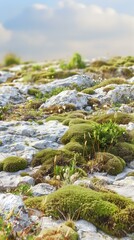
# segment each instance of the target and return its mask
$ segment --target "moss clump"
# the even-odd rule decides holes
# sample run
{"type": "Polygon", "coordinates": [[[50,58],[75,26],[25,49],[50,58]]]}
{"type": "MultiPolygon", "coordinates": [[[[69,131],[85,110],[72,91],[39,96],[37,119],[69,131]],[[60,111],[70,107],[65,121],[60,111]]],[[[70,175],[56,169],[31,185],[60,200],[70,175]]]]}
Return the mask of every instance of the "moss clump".
{"type": "Polygon", "coordinates": [[[83,151],[83,146],[77,142],[68,142],[70,143],[66,144],[64,148],[68,150],[69,151],[79,153],[81,153],[82,155],[83,151]]]}
{"type": "Polygon", "coordinates": [[[41,91],[35,88],[32,88],[28,90],[28,94],[34,96],[38,96],[43,97],[43,94],[40,92],[41,91]]]}
{"type": "Polygon", "coordinates": [[[130,162],[134,160],[134,144],[129,143],[125,142],[120,142],[118,143],[114,146],[111,148],[110,148],[109,152],[124,159],[126,162],[130,162]]]}
{"type": "Polygon", "coordinates": [[[44,211],[46,216],[51,216],[57,218],[61,218],[69,216],[70,218],[77,219],[83,219],[93,223],[94,225],[98,227],[105,232],[115,236],[120,237],[124,236],[128,233],[132,233],[134,231],[134,227],[131,222],[134,222],[134,204],[132,201],[113,193],[105,192],[107,193],[101,192],[97,192],[93,190],[78,186],[66,186],[51,194],[44,198],[42,202],[42,208],[44,211]],[[121,223],[122,218],[123,218],[123,222],[121,223]],[[126,214],[123,216],[124,212],[126,214]]]}
{"type": "Polygon", "coordinates": [[[108,122],[111,120],[116,123],[119,124],[128,124],[129,122],[133,122],[134,120],[134,115],[133,113],[129,114],[125,113],[117,112],[115,113],[109,114],[105,114],[94,116],[91,118],[94,122],[95,121],[99,123],[103,123],[108,122]]]}
{"type": "Polygon", "coordinates": [[[119,77],[115,78],[111,78],[104,80],[99,83],[94,85],[94,86],[83,90],[82,92],[89,94],[92,94],[96,92],[94,90],[102,87],[113,88],[113,86],[109,86],[109,85],[114,84],[119,84],[117,85],[124,84],[128,84],[128,83],[124,78],[120,78],[119,77]]]}
{"type": "MultiPolygon", "coordinates": [[[[59,166],[66,166],[70,164],[71,160],[73,160],[75,156],[75,153],[67,150],[67,149],[56,150],[52,149],[45,149],[37,153],[34,157],[32,161],[32,166],[42,165],[39,171],[39,173],[44,174],[51,174],[53,177],[54,172],[54,168],[56,165],[59,166]]],[[[75,160],[77,165],[80,166],[85,162],[83,158],[80,154],[78,154],[75,160]]]]}
{"type": "Polygon", "coordinates": [[[128,79],[132,77],[133,77],[133,71],[127,68],[122,68],[121,72],[124,77],[128,79]]]}
{"type": "Polygon", "coordinates": [[[87,88],[82,91],[84,93],[91,95],[95,94],[95,92],[92,87],[88,88],[87,88]]]}
{"type": "Polygon", "coordinates": [[[70,152],[66,150],[67,151],[61,150],[56,150],[49,148],[47,149],[42,150],[35,154],[35,155],[32,161],[32,166],[36,166],[40,165],[44,163],[48,163],[53,164],[55,157],[58,159],[59,157],[63,163],[65,159],[68,159],[74,155],[70,152]]]}
{"type": "Polygon", "coordinates": [[[96,152],[95,160],[90,161],[89,163],[89,167],[91,171],[95,170],[99,171],[103,171],[106,172],[111,175],[116,175],[122,172],[125,166],[126,165],[124,160],[122,158],[118,157],[106,152],[98,152],[97,154],[96,152]]]}
{"type": "Polygon", "coordinates": [[[88,143],[91,143],[90,133],[93,132],[94,126],[94,124],[89,124],[83,123],[85,124],[78,124],[70,126],[69,130],[65,133],[61,139],[61,142],[64,144],[66,144],[70,142],[71,141],[75,141],[81,143],[79,144],[84,144],[85,141],[88,141],[88,143]]]}
{"type": "Polygon", "coordinates": [[[10,172],[14,172],[25,169],[27,166],[27,161],[24,159],[19,157],[13,156],[9,157],[6,157],[8,158],[4,159],[2,163],[3,163],[3,171],[10,172]]]}
{"type": "Polygon", "coordinates": [[[93,61],[90,65],[92,67],[99,68],[103,66],[107,66],[109,64],[105,61],[101,60],[97,60],[93,61]]]}
{"type": "Polygon", "coordinates": [[[47,117],[46,120],[47,122],[52,120],[56,120],[60,122],[63,122],[64,121],[66,117],[58,114],[54,114],[52,115],[47,117]]]}
{"type": "Polygon", "coordinates": [[[43,199],[42,195],[41,197],[28,197],[24,202],[27,207],[35,209],[42,210],[41,205],[43,199]]]}
{"type": "Polygon", "coordinates": [[[41,240],[43,239],[48,240],[52,239],[50,240],[78,240],[78,233],[76,232],[70,227],[65,224],[63,224],[57,227],[53,227],[49,229],[43,230],[41,232],[38,237],[35,238],[35,240],[41,240]]]}
{"type": "Polygon", "coordinates": [[[87,123],[91,122],[80,118],[70,119],[72,118],[66,118],[63,122],[63,124],[68,126],[69,124],[69,126],[77,124],[86,123],[87,123]]]}
{"type": "Polygon", "coordinates": [[[107,86],[102,90],[107,93],[110,91],[115,89],[115,87],[113,86],[107,86]]]}

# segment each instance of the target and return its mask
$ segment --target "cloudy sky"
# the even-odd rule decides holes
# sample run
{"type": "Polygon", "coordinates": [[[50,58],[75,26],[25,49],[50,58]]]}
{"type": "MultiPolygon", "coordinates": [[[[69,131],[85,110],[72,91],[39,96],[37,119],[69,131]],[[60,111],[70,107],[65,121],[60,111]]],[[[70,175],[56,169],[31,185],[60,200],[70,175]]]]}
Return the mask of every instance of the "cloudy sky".
{"type": "Polygon", "coordinates": [[[68,58],[75,52],[79,52],[83,57],[88,58],[119,55],[134,55],[134,0],[0,0],[0,61],[6,53],[11,52],[15,53],[24,60],[41,60],[63,58],[68,58]]]}

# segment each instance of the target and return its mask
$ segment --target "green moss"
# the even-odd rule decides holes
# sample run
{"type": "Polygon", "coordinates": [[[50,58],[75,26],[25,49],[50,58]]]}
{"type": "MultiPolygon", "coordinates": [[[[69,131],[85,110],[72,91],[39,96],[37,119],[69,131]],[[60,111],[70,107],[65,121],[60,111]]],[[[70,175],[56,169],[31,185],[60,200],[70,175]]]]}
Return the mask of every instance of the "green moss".
{"type": "Polygon", "coordinates": [[[132,172],[130,172],[126,175],[129,176],[133,176],[134,178],[134,171],[132,172]]]}
{"type": "Polygon", "coordinates": [[[64,121],[66,117],[58,114],[54,114],[52,115],[47,117],[46,120],[47,122],[53,120],[58,120],[59,122],[63,122],[64,121]]]}
{"type": "Polygon", "coordinates": [[[32,166],[42,165],[39,171],[41,171],[41,174],[51,174],[53,177],[54,172],[54,168],[56,165],[59,166],[68,166],[72,160],[75,158],[77,166],[81,166],[85,162],[82,156],[79,154],[75,157],[75,153],[67,150],[67,149],[56,150],[50,149],[45,149],[37,153],[34,157],[32,161],[32,166]]]}
{"type": "Polygon", "coordinates": [[[107,192],[108,193],[101,192],[97,192],[93,190],[78,186],[69,186],[62,188],[44,198],[42,202],[42,208],[44,211],[46,216],[51,216],[57,218],[61,218],[69,216],[70,218],[77,219],[83,219],[87,221],[91,222],[105,232],[115,236],[120,237],[124,236],[128,233],[132,233],[134,230],[134,226],[132,226],[132,222],[134,222],[134,203],[127,199],[116,194],[107,192]],[[121,222],[122,216],[123,218],[123,225],[121,222]],[[125,212],[127,217],[123,216],[123,215],[125,212]],[[131,208],[131,213],[130,211],[131,208]]]}
{"type": "Polygon", "coordinates": [[[93,61],[90,65],[92,67],[99,68],[103,66],[107,66],[109,64],[105,61],[101,60],[97,60],[93,61]]]}
{"type": "Polygon", "coordinates": [[[125,142],[120,142],[118,143],[114,146],[111,148],[110,148],[109,152],[124,159],[126,162],[130,162],[134,160],[134,144],[132,144],[125,142]]]}
{"type": "Polygon", "coordinates": [[[19,157],[13,156],[9,157],[7,157],[7,158],[3,160],[3,170],[9,172],[14,172],[25,169],[27,166],[27,161],[24,159],[19,157]]]}
{"type": "Polygon", "coordinates": [[[128,63],[131,63],[132,66],[134,63],[134,57],[132,56],[128,56],[124,57],[120,56],[115,56],[117,57],[114,57],[108,60],[108,63],[114,65],[118,67],[120,66],[124,66],[128,63]]]}
{"type": "Polygon", "coordinates": [[[32,88],[28,90],[28,94],[30,95],[43,97],[43,95],[40,90],[39,90],[35,88],[32,88]]]}
{"type": "Polygon", "coordinates": [[[102,90],[107,93],[110,91],[115,89],[115,87],[113,86],[107,86],[102,90]]]}
{"type": "Polygon", "coordinates": [[[84,93],[91,95],[95,94],[95,92],[92,87],[88,88],[87,88],[82,91],[84,93]]]}
{"type": "Polygon", "coordinates": [[[67,126],[75,125],[76,124],[87,123],[87,124],[92,122],[84,119],[78,118],[73,119],[75,118],[66,118],[62,123],[67,126]]]}
{"type": "Polygon", "coordinates": [[[66,150],[67,151],[61,150],[56,150],[49,148],[47,149],[42,150],[35,154],[35,155],[32,161],[32,166],[37,166],[43,164],[44,162],[47,163],[51,163],[51,165],[54,161],[55,157],[59,158],[57,157],[61,158],[61,161],[65,159],[68,159],[73,156],[73,154],[66,150]]]}
{"type": "Polygon", "coordinates": [[[124,77],[128,79],[132,77],[133,77],[133,70],[126,68],[122,68],[121,72],[124,77]]]}
{"type": "Polygon", "coordinates": [[[24,202],[26,206],[27,207],[35,209],[42,210],[41,205],[41,203],[43,199],[42,195],[41,197],[29,197],[25,200],[24,201],[24,202]]]}
{"type": "Polygon", "coordinates": [[[129,122],[133,122],[134,120],[134,115],[133,113],[129,114],[125,113],[117,112],[116,113],[108,114],[103,114],[94,116],[91,118],[92,120],[97,122],[99,123],[103,123],[107,122],[111,120],[116,123],[119,124],[128,124],[129,122]]]}
{"type": "Polygon", "coordinates": [[[78,153],[77,152],[82,154],[83,152],[83,146],[77,142],[68,142],[70,143],[66,144],[64,148],[68,150],[69,151],[74,152],[78,153]]]}
{"type": "Polygon", "coordinates": [[[94,129],[94,125],[90,124],[86,124],[84,123],[82,124],[78,124],[70,126],[69,130],[65,133],[61,139],[61,142],[64,144],[69,143],[71,141],[76,141],[80,143],[80,144],[84,144],[85,141],[91,142],[91,139],[89,135],[93,130],[94,129]]]}
{"type": "Polygon", "coordinates": [[[124,160],[122,158],[118,157],[106,152],[97,152],[95,156],[95,160],[89,161],[89,167],[91,171],[95,170],[99,171],[103,171],[106,172],[111,175],[116,175],[122,172],[125,166],[126,165],[124,160]]]}
{"type": "Polygon", "coordinates": [[[20,175],[21,177],[30,176],[28,172],[21,172],[20,175]]]}

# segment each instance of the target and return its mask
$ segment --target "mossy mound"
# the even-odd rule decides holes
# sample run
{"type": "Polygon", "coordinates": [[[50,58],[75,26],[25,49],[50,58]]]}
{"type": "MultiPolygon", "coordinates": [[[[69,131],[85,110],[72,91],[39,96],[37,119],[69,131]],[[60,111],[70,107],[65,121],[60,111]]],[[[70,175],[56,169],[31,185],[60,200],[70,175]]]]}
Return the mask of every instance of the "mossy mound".
{"type": "Polygon", "coordinates": [[[78,124],[70,126],[69,130],[65,133],[61,139],[61,142],[64,144],[66,144],[70,142],[71,141],[75,141],[81,143],[79,144],[84,144],[85,140],[86,141],[89,143],[87,144],[91,143],[90,133],[93,132],[93,131],[95,124],[89,124],[85,123],[83,124],[78,124]]]}
{"type": "Polygon", "coordinates": [[[36,154],[33,159],[31,164],[34,166],[42,165],[39,171],[39,173],[44,174],[49,174],[53,175],[54,171],[54,167],[55,165],[60,166],[65,166],[69,165],[71,161],[75,158],[77,166],[82,166],[85,162],[84,158],[79,154],[75,157],[75,152],[68,151],[67,149],[56,150],[52,149],[44,149],[36,154]]]}
{"type": "Polygon", "coordinates": [[[128,83],[124,78],[120,78],[116,77],[118,78],[111,78],[104,80],[99,83],[98,83],[92,87],[84,89],[82,92],[89,94],[93,94],[95,93],[94,90],[98,88],[105,87],[105,86],[110,87],[111,84],[119,84],[117,85],[124,84],[128,84],[128,83]]]}
{"type": "Polygon", "coordinates": [[[14,156],[8,157],[6,159],[5,158],[1,164],[1,166],[3,165],[3,170],[2,167],[1,168],[3,171],[10,172],[14,172],[25,169],[27,166],[27,161],[24,159],[19,157],[14,156]]]}
{"type": "Polygon", "coordinates": [[[34,96],[38,96],[43,97],[43,95],[41,91],[39,89],[35,88],[31,88],[28,90],[28,94],[34,96]]]}
{"type": "Polygon", "coordinates": [[[64,224],[61,225],[57,227],[53,227],[49,229],[42,230],[38,237],[35,238],[35,240],[43,240],[41,239],[50,240],[78,240],[78,233],[76,232],[70,227],[64,224]]]}
{"type": "Polygon", "coordinates": [[[45,213],[46,216],[51,216],[55,218],[63,218],[63,216],[68,217],[75,219],[83,219],[93,223],[94,225],[98,227],[105,232],[112,235],[119,237],[124,236],[128,233],[132,233],[134,231],[134,227],[131,222],[134,222],[134,203],[126,198],[113,193],[96,192],[96,191],[82,187],[78,186],[67,186],[60,189],[44,198],[42,202],[42,209],[45,213]]]}
{"type": "Polygon", "coordinates": [[[70,143],[66,144],[64,148],[68,150],[69,151],[77,153],[79,153],[83,154],[83,147],[80,143],[76,142],[68,142],[70,143]]]}
{"type": "Polygon", "coordinates": [[[95,160],[89,161],[89,167],[91,171],[95,170],[99,171],[103,171],[106,172],[111,175],[116,175],[122,172],[125,166],[126,165],[124,160],[122,158],[115,156],[112,154],[105,152],[97,152],[95,156],[95,160]]]}
{"type": "Polygon", "coordinates": [[[134,144],[129,143],[125,142],[120,142],[118,143],[114,146],[111,148],[110,148],[109,152],[124,159],[126,162],[130,162],[134,160],[134,144]]]}
{"type": "Polygon", "coordinates": [[[92,120],[95,121],[99,123],[103,123],[108,122],[111,120],[116,123],[119,124],[128,124],[129,122],[133,122],[134,120],[134,114],[132,113],[129,114],[125,113],[117,112],[115,113],[109,114],[105,114],[97,115],[92,117],[92,120]]]}

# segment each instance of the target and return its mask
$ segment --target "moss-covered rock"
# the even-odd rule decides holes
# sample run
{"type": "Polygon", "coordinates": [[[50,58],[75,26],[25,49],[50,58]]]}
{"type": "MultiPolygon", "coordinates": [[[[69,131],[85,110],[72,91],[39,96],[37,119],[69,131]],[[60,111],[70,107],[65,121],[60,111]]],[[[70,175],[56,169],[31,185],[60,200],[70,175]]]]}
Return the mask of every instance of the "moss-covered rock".
{"type": "Polygon", "coordinates": [[[3,171],[10,172],[14,172],[25,169],[27,166],[27,161],[24,159],[19,157],[13,156],[9,157],[7,157],[7,158],[3,160],[2,165],[3,163],[3,171]]]}
{"type": "Polygon", "coordinates": [[[68,142],[70,143],[66,144],[64,148],[68,150],[69,151],[83,154],[83,147],[80,143],[76,142],[68,142]]]}
{"type": "Polygon", "coordinates": [[[46,174],[51,174],[52,177],[54,173],[54,168],[56,165],[59,166],[68,166],[73,159],[75,158],[76,164],[78,166],[82,166],[85,162],[84,157],[79,154],[77,154],[77,156],[75,156],[75,152],[67,151],[69,150],[62,148],[64,149],[59,150],[49,149],[45,149],[37,153],[34,157],[32,161],[32,166],[35,166],[42,165],[39,171],[39,174],[43,175],[46,174]]]}
{"type": "Polygon", "coordinates": [[[75,231],[70,227],[65,224],[63,224],[57,227],[53,227],[48,229],[42,230],[38,237],[35,238],[35,240],[41,240],[43,239],[48,240],[52,239],[50,240],[78,240],[78,233],[75,231]]]}
{"type": "Polygon", "coordinates": [[[92,117],[92,120],[95,121],[99,123],[109,122],[111,120],[116,123],[119,124],[128,124],[129,122],[133,122],[134,120],[134,114],[132,113],[129,114],[127,113],[116,112],[116,113],[109,114],[105,114],[97,115],[92,117]]]}
{"type": "Polygon", "coordinates": [[[96,124],[87,124],[83,123],[85,124],[78,124],[70,126],[69,130],[65,133],[61,139],[61,142],[64,144],[69,143],[71,141],[76,141],[80,143],[80,144],[84,144],[85,141],[88,141],[88,143],[91,143],[90,133],[93,132],[94,126],[96,124]]]}
{"type": "Polygon", "coordinates": [[[89,167],[92,172],[94,170],[107,172],[107,173],[112,175],[116,175],[122,172],[125,166],[126,165],[124,160],[122,158],[118,157],[106,152],[97,152],[95,156],[95,160],[93,160],[89,161],[89,167]]]}
{"type": "Polygon", "coordinates": [[[35,154],[35,155],[32,161],[32,166],[36,166],[41,165],[44,163],[48,163],[53,164],[55,159],[56,159],[56,163],[60,161],[61,161],[63,164],[65,160],[69,160],[72,156],[73,158],[73,153],[70,152],[66,150],[56,150],[49,148],[47,149],[42,150],[35,154]]]}
{"type": "Polygon", "coordinates": [[[39,90],[36,88],[31,88],[28,90],[28,94],[34,96],[38,96],[43,97],[43,95],[40,90],[39,90]]]}
{"type": "Polygon", "coordinates": [[[96,226],[107,233],[120,237],[125,235],[134,231],[134,227],[131,222],[134,222],[134,203],[126,198],[113,193],[105,192],[107,193],[101,192],[97,192],[93,190],[78,186],[68,186],[63,188],[62,188],[44,198],[42,202],[42,209],[46,216],[51,216],[57,218],[63,218],[63,216],[68,217],[75,219],[83,219],[93,223],[96,226]]]}
{"type": "Polygon", "coordinates": [[[125,142],[118,142],[116,145],[111,148],[110,148],[109,152],[124,159],[127,162],[132,162],[130,161],[134,160],[134,144],[129,143],[125,142]]]}

